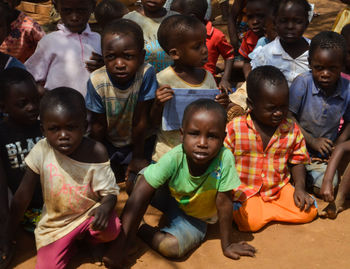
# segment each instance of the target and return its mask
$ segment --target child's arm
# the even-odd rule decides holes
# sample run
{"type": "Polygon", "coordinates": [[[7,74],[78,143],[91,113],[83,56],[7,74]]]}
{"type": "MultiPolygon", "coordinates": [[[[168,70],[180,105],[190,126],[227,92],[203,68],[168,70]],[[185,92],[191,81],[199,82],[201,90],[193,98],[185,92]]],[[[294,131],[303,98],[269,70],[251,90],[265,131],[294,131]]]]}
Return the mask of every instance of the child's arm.
{"type": "Polygon", "coordinates": [[[9,210],[8,203],[8,189],[7,180],[4,169],[2,164],[1,157],[0,159],[0,228],[1,234],[4,230],[4,223],[6,222],[8,215],[9,210]]]}
{"type": "Polygon", "coordinates": [[[254,247],[245,242],[233,243],[232,218],[233,213],[232,191],[228,191],[226,192],[218,192],[216,200],[216,204],[218,213],[220,228],[221,245],[224,255],[232,259],[238,260],[241,256],[249,256],[254,257],[256,251],[254,247]]]}
{"type": "Polygon", "coordinates": [[[350,138],[350,122],[344,119],[344,121],[340,136],[337,139],[335,143],[337,145],[346,141],[350,138]]]}
{"type": "Polygon", "coordinates": [[[228,31],[231,43],[236,53],[238,52],[239,46],[239,40],[236,26],[238,17],[239,15],[242,11],[244,7],[244,4],[245,0],[235,0],[230,11],[230,14],[228,18],[228,31]]]}
{"type": "Polygon", "coordinates": [[[227,109],[230,102],[230,100],[228,95],[225,91],[224,93],[219,94],[215,96],[215,101],[224,107],[225,111],[227,109]]]}
{"type": "Polygon", "coordinates": [[[105,257],[108,259],[108,265],[112,268],[119,268],[128,252],[128,249],[133,240],[136,235],[138,228],[142,218],[145,213],[148,206],[156,190],[145,180],[144,176],[141,176],[137,182],[130,197],[127,201],[122,213],[121,217],[122,227],[120,234],[108,252],[105,257]]]}
{"type": "Polygon", "coordinates": [[[156,90],[156,96],[153,103],[150,114],[151,126],[154,127],[158,127],[161,123],[162,116],[163,110],[165,103],[169,100],[173,98],[174,92],[169,85],[163,85],[156,90]]]}
{"type": "Polygon", "coordinates": [[[297,165],[292,165],[291,170],[291,174],[293,179],[295,183],[294,200],[296,206],[302,211],[308,211],[311,206],[313,205],[314,201],[314,200],[305,190],[305,185],[306,173],[305,166],[302,164],[295,164],[297,165]]]}
{"type": "Polygon", "coordinates": [[[19,187],[17,190],[11,203],[10,214],[7,220],[5,227],[4,237],[2,239],[0,243],[0,251],[2,251],[1,256],[7,256],[9,252],[11,242],[14,237],[19,224],[33,196],[38,180],[40,180],[40,176],[34,172],[28,167],[27,168],[25,174],[19,187]]]}
{"type": "Polygon", "coordinates": [[[231,59],[226,59],[225,62],[224,73],[221,80],[219,84],[219,88],[222,92],[231,93],[232,93],[231,83],[230,82],[230,78],[232,71],[233,62],[233,58],[231,59]]]}
{"type": "Polygon", "coordinates": [[[109,219],[112,212],[115,206],[117,201],[117,196],[115,195],[109,194],[105,196],[104,196],[101,201],[101,205],[94,209],[89,213],[89,216],[94,216],[94,220],[91,224],[92,229],[95,230],[103,230],[107,228],[109,219]]]}
{"type": "Polygon", "coordinates": [[[334,175],[339,164],[345,152],[350,152],[350,141],[347,141],[336,146],[329,160],[326,171],[324,175],[324,177],[320,193],[324,201],[328,202],[332,202],[334,199],[334,194],[332,182],[333,182],[334,175]]]}

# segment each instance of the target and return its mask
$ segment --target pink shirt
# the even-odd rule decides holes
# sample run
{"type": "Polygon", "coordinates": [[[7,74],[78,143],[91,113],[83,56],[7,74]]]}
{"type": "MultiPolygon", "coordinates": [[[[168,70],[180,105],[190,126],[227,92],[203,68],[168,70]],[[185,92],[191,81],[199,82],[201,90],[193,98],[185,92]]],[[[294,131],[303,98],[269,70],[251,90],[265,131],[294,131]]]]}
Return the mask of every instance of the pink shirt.
{"type": "Polygon", "coordinates": [[[85,97],[87,89],[87,83],[90,74],[86,68],[85,62],[88,61],[93,51],[101,55],[101,40],[99,34],[91,31],[89,25],[87,25],[85,30],[80,34],[70,32],[64,25],[60,24],[58,26],[58,31],[53,32],[43,37],[40,41],[35,52],[25,63],[26,68],[34,77],[37,82],[45,81],[45,85],[44,87],[50,90],[59,87],[70,87],[79,91],[85,97]]]}

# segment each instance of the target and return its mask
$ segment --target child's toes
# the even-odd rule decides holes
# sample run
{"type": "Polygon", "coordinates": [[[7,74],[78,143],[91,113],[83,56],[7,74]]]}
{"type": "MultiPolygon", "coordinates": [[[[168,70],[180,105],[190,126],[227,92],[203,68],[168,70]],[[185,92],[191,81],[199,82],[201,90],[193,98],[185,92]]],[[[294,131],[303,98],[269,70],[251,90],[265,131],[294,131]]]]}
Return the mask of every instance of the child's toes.
{"type": "Polygon", "coordinates": [[[336,206],[334,202],[330,203],[329,203],[326,208],[323,209],[322,212],[320,212],[319,216],[325,218],[335,219],[337,215],[337,210],[336,206]]]}

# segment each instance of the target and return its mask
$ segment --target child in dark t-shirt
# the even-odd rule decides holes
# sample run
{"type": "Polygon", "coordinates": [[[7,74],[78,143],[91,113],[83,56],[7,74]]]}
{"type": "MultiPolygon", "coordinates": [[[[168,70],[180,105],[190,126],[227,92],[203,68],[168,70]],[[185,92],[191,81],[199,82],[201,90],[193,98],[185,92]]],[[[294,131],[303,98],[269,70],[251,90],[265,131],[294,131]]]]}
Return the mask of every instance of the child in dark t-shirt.
{"type": "MultiPolygon", "coordinates": [[[[0,104],[2,112],[4,112],[6,116],[4,120],[0,122],[0,225],[5,222],[5,219],[8,215],[9,202],[11,194],[14,194],[19,186],[25,171],[25,167],[24,158],[38,141],[43,137],[40,128],[40,124],[38,120],[39,94],[34,79],[30,73],[23,69],[19,68],[8,68],[0,73],[0,104]]],[[[29,208],[24,219],[24,226],[26,230],[34,231],[35,223],[39,218],[43,204],[42,199],[40,184],[38,184],[29,208]]]]}

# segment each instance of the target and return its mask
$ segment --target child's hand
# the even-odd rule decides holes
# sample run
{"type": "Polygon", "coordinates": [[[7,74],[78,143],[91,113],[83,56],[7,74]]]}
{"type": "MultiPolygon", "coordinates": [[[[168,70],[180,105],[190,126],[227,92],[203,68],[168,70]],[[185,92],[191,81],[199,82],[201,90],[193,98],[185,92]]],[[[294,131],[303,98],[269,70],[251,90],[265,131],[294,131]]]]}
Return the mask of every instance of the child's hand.
{"type": "Polygon", "coordinates": [[[309,143],[312,149],[318,152],[324,156],[324,157],[332,155],[331,154],[333,149],[333,145],[334,146],[332,141],[328,139],[323,137],[318,137],[320,138],[313,138],[311,142],[312,143],[309,143]]]}
{"type": "Polygon", "coordinates": [[[222,78],[220,82],[218,87],[220,91],[227,94],[232,93],[231,83],[227,80],[223,78],[222,78]]]}
{"type": "Polygon", "coordinates": [[[162,105],[164,105],[164,103],[172,98],[174,94],[174,92],[169,85],[164,85],[162,86],[156,90],[156,96],[155,100],[157,104],[162,105]]]}
{"type": "Polygon", "coordinates": [[[109,220],[111,209],[109,205],[107,204],[101,204],[101,205],[94,209],[89,213],[89,216],[94,216],[94,219],[90,225],[91,228],[96,231],[101,231],[107,228],[109,220]]]}
{"type": "Polygon", "coordinates": [[[308,211],[313,204],[314,204],[314,200],[306,191],[299,189],[296,188],[294,192],[294,201],[296,206],[302,211],[308,211]]]}
{"type": "Polygon", "coordinates": [[[86,61],[86,67],[89,72],[92,72],[100,68],[105,65],[104,64],[103,57],[100,55],[94,52],[93,51],[91,57],[90,55],[90,60],[86,61]]]}
{"type": "Polygon", "coordinates": [[[252,246],[245,242],[242,242],[238,243],[232,243],[226,247],[223,251],[223,252],[225,256],[230,258],[236,260],[240,259],[240,256],[247,256],[254,257],[255,255],[256,249],[252,246]]]}
{"type": "Polygon", "coordinates": [[[125,175],[125,179],[127,180],[129,176],[130,173],[132,172],[136,174],[141,170],[147,166],[149,165],[149,163],[146,159],[140,158],[133,158],[129,164],[126,171],[125,175]]]}
{"type": "Polygon", "coordinates": [[[222,93],[217,95],[216,94],[215,101],[217,102],[221,105],[226,109],[228,106],[230,102],[230,101],[229,97],[227,93],[222,93]]]}
{"type": "Polygon", "coordinates": [[[321,187],[320,194],[322,198],[325,202],[333,202],[334,200],[334,192],[332,184],[332,178],[331,180],[327,180],[324,178],[323,182],[321,187]]]}

